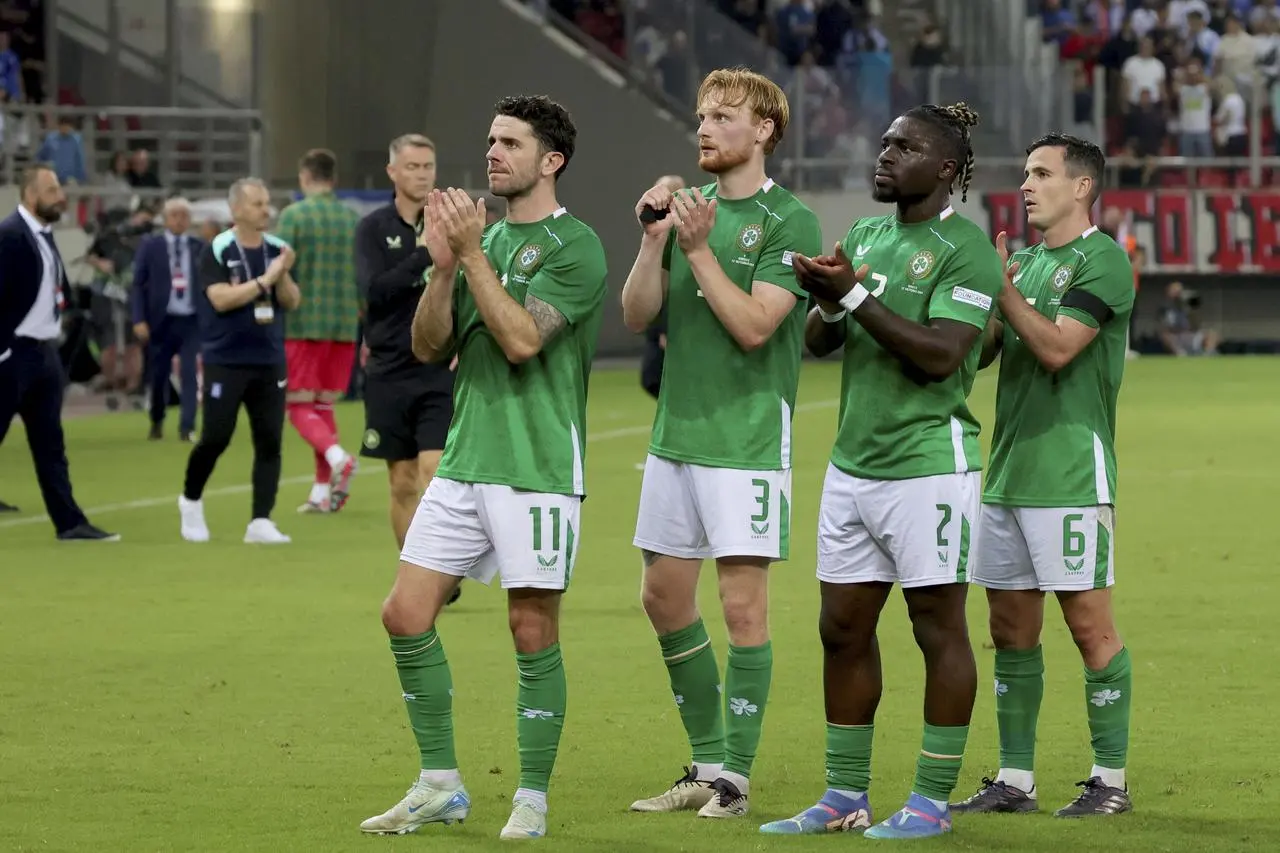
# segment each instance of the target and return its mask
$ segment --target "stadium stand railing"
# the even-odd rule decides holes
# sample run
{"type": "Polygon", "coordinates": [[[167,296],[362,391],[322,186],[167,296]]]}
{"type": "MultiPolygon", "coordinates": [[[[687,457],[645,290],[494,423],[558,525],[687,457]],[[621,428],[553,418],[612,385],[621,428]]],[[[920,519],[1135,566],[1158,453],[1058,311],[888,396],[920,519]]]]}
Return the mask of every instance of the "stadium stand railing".
{"type": "Polygon", "coordinates": [[[93,107],[12,105],[3,109],[6,124],[22,125],[29,129],[25,134],[5,133],[0,144],[0,179],[11,185],[23,167],[36,159],[46,135],[57,131],[60,120],[69,119],[81,143],[88,184],[98,185],[110,176],[116,156],[145,148],[155,160],[159,186],[181,190],[223,187],[231,180],[244,175],[260,173],[263,159],[262,118],[258,110],[145,107],[93,107]]]}

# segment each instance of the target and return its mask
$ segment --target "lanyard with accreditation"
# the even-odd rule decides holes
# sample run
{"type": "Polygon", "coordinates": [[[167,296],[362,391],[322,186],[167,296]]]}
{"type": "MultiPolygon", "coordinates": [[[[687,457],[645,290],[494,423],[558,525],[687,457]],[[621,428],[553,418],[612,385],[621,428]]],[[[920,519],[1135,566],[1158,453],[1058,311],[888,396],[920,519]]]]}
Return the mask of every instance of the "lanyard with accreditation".
{"type": "MultiPolygon", "coordinates": [[[[263,295],[254,302],[254,320],[260,324],[271,324],[274,319],[274,309],[269,291],[264,291],[263,295]]],[[[257,277],[252,275],[247,252],[237,239],[233,241],[239,254],[245,273],[245,282],[257,277]]],[[[264,276],[272,259],[270,255],[270,242],[264,239],[262,246],[263,250],[264,276]]],[[[241,283],[237,274],[232,271],[230,284],[237,284],[241,283]]]]}
{"type": "Polygon", "coordinates": [[[188,284],[185,261],[188,253],[188,248],[183,237],[179,236],[171,242],[171,276],[172,288],[179,299],[186,299],[188,284]]]}

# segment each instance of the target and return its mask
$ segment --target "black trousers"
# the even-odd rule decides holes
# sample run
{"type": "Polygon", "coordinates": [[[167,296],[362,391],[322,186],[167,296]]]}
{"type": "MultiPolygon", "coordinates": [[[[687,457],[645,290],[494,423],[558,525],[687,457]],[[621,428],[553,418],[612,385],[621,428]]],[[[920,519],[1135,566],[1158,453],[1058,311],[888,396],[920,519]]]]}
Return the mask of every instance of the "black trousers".
{"type": "Polygon", "coordinates": [[[197,410],[197,357],[199,353],[200,341],[195,317],[170,315],[151,331],[151,339],[148,345],[148,379],[151,391],[150,418],[154,425],[164,421],[170,395],[171,362],[176,354],[180,360],[180,431],[194,433],[197,410]]]}
{"type": "Polygon", "coordinates": [[[9,355],[0,364],[0,444],[4,439],[15,415],[22,418],[46,510],[58,533],[65,532],[88,522],[73,497],[61,418],[64,378],[56,342],[44,342],[23,338],[14,339],[9,355]]]}
{"type": "Polygon", "coordinates": [[[269,518],[276,502],[282,466],[281,450],[286,398],[286,366],[281,364],[266,366],[205,365],[203,388],[203,426],[198,443],[191,452],[186,471],[184,494],[189,500],[199,500],[220,456],[231,443],[242,403],[248,416],[254,450],[252,473],[252,519],[269,518]]]}
{"type": "Polygon", "coordinates": [[[650,340],[646,337],[641,361],[640,378],[642,388],[656,399],[659,395],[665,357],[665,351],[659,345],[657,340],[650,340]]]}

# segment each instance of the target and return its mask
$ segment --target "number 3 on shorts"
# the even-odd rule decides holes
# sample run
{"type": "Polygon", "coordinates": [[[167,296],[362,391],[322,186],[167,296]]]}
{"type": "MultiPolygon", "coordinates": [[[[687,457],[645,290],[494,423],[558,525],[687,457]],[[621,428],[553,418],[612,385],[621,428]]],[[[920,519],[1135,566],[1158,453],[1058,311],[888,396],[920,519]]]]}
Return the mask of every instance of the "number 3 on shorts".
{"type": "Polygon", "coordinates": [[[757,491],[755,501],[759,508],[759,512],[751,516],[751,521],[754,529],[758,523],[765,523],[765,530],[754,530],[757,535],[766,531],[770,513],[770,483],[767,479],[756,478],[751,481],[753,486],[757,491]]]}

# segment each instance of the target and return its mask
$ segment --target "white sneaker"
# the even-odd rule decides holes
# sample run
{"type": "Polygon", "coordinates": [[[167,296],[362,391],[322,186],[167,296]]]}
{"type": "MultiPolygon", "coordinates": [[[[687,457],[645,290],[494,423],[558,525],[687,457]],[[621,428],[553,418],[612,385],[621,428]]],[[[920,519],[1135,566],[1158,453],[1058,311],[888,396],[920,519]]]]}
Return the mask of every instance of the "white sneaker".
{"type": "Polygon", "coordinates": [[[180,495],[177,500],[181,519],[181,534],[183,539],[190,542],[207,542],[210,538],[210,533],[205,520],[202,500],[191,501],[180,495]]]}
{"type": "Polygon", "coordinates": [[[286,544],[291,542],[291,538],[280,531],[272,520],[265,518],[258,518],[252,520],[247,527],[244,539],[244,543],[255,544],[286,544]]]}
{"type": "Polygon", "coordinates": [[[500,838],[509,840],[520,839],[538,838],[546,835],[546,813],[527,801],[521,800],[515,800],[510,818],[500,833],[500,838]]]}
{"type": "Polygon", "coordinates": [[[402,800],[383,814],[368,818],[360,824],[361,831],[373,834],[392,834],[401,835],[414,832],[423,825],[434,822],[449,825],[456,821],[462,823],[469,814],[471,802],[463,785],[452,789],[434,787],[419,779],[407,792],[402,800]]]}
{"type": "Polygon", "coordinates": [[[700,809],[713,799],[714,793],[711,781],[698,781],[695,768],[686,767],[684,776],[673,784],[669,790],[655,797],[639,800],[631,804],[630,809],[639,812],[671,812],[700,809]]]}
{"type": "Polygon", "coordinates": [[[748,798],[733,783],[721,778],[712,783],[713,795],[699,811],[697,816],[707,818],[725,818],[740,817],[746,815],[748,811],[748,798]]]}

